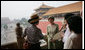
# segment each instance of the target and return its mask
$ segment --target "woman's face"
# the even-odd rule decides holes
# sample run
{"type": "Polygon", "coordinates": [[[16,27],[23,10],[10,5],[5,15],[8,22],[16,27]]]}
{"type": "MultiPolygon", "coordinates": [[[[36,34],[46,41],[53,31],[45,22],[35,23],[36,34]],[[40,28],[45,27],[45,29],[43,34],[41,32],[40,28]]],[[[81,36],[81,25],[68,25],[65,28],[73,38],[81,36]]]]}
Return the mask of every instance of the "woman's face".
{"type": "Polygon", "coordinates": [[[55,22],[54,21],[54,20],[50,18],[48,21],[51,23],[55,22]]]}
{"type": "Polygon", "coordinates": [[[68,21],[64,20],[64,23],[67,24],[67,22],[68,21]]]}

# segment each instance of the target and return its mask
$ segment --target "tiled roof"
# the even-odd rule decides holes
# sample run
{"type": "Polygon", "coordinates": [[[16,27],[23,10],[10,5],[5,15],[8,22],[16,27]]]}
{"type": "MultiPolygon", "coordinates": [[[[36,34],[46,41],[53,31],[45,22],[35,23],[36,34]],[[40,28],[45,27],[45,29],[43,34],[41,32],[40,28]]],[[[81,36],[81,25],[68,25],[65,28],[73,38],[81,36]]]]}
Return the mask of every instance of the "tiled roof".
{"type": "Polygon", "coordinates": [[[63,6],[51,9],[44,14],[43,16],[48,15],[55,14],[66,13],[78,11],[81,11],[82,7],[82,2],[78,2],[76,3],[75,3],[63,6]]]}
{"type": "Polygon", "coordinates": [[[40,8],[54,8],[52,7],[44,4],[43,3],[41,7],[40,5],[40,8]]]}
{"type": "Polygon", "coordinates": [[[43,4],[41,6],[35,9],[36,10],[42,8],[55,8],[50,6],[43,4]]]}

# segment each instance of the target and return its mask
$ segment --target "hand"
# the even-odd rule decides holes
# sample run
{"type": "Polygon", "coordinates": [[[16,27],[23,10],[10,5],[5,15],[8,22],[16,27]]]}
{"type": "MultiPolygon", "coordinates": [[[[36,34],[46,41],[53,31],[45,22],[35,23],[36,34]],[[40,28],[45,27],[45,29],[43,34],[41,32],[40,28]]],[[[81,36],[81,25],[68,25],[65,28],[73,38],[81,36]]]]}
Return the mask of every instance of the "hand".
{"type": "Polygon", "coordinates": [[[62,38],[64,37],[64,33],[62,33],[60,34],[62,38]]]}

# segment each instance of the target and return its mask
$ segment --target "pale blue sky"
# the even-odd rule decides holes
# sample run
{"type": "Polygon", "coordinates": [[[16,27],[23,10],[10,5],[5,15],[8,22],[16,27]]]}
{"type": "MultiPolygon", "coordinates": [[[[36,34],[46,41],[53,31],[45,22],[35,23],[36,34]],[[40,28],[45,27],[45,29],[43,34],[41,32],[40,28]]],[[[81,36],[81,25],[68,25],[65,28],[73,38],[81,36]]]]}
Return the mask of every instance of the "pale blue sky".
{"type": "Polygon", "coordinates": [[[15,19],[20,19],[24,17],[28,19],[29,19],[29,18],[34,11],[34,9],[35,9],[42,5],[42,3],[43,3],[49,6],[56,7],[57,7],[69,4],[77,2],[80,2],[78,1],[1,1],[1,17],[9,17],[11,21],[12,20],[15,19]]]}

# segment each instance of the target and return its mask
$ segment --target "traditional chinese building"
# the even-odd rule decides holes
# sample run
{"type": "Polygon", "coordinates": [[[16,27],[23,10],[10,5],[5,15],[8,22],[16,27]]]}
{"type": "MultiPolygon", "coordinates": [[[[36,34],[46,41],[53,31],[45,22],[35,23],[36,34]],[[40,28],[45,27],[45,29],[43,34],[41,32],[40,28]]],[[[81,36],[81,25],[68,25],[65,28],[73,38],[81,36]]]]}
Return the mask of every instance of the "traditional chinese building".
{"type": "Polygon", "coordinates": [[[43,2],[42,5],[38,8],[34,10],[39,14],[37,15],[41,16],[47,12],[49,10],[53,8],[55,8],[44,4],[43,2]]]}
{"type": "Polygon", "coordinates": [[[82,1],[70,4],[63,6],[58,7],[51,9],[48,11],[43,15],[41,16],[44,17],[55,16],[57,18],[62,17],[67,13],[73,13],[79,15],[80,15],[80,13],[82,9],[82,2],[80,2],[82,1]]]}
{"type": "MultiPolygon", "coordinates": [[[[62,6],[50,9],[48,11],[44,11],[46,12],[42,15],[40,16],[44,18],[40,21],[40,22],[38,26],[39,26],[39,28],[43,31],[41,32],[46,33],[46,28],[49,23],[47,19],[48,19],[49,16],[54,16],[55,17],[55,21],[54,22],[59,25],[59,29],[61,29],[62,25],[64,22],[64,15],[67,13],[73,13],[79,15],[80,15],[80,12],[82,8],[82,2],[77,2],[75,3],[74,3],[62,6]]],[[[40,8],[36,11],[38,12],[39,9],[42,10],[40,8]]],[[[43,7],[43,6],[44,5],[40,6],[43,7]]],[[[47,6],[46,5],[46,7],[47,7],[47,6]]],[[[44,9],[43,8],[43,10],[44,10],[44,9]]]]}

